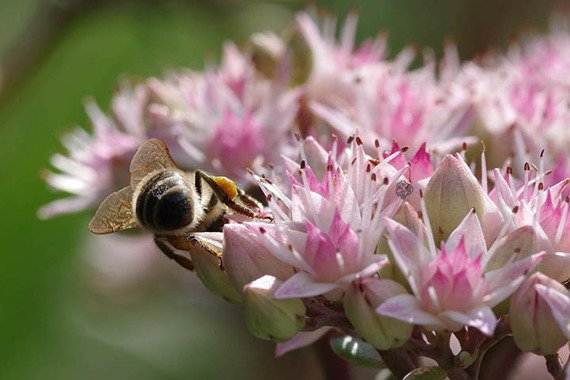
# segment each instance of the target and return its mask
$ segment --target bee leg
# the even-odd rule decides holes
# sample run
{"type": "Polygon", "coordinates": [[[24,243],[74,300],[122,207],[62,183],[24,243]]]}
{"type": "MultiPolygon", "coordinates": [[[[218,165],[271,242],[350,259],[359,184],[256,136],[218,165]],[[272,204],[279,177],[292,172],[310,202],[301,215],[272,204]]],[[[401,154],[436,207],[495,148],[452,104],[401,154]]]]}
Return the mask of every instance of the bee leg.
{"type": "Polygon", "coordinates": [[[194,266],[191,260],[183,256],[178,254],[171,248],[167,242],[160,238],[156,237],[155,236],[154,241],[157,246],[168,258],[173,260],[180,265],[185,268],[191,271],[194,271],[194,266]]]}
{"type": "MultiPolygon", "coordinates": [[[[237,203],[232,199],[230,197],[227,192],[222,189],[212,178],[201,171],[197,170],[194,175],[200,176],[212,189],[219,200],[231,209],[235,211],[240,214],[247,216],[253,219],[272,219],[267,217],[263,216],[249,208],[243,205],[237,203]]],[[[244,192],[235,188],[238,193],[238,197],[240,197],[240,192],[244,194],[244,192]]]]}
{"type": "Polygon", "coordinates": [[[192,245],[199,249],[197,250],[202,250],[211,255],[215,257],[219,260],[219,267],[223,272],[224,268],[223,263],[221,257],[221,252],[217,248],[213,246],[203,239],[195,235],[188,235],[187,241],[192,245]]]}
{"type": "Polygon", "coordinates": [[[261,209],[264,207],[263,206],[258,200],[253,197],[249,195],[244,191],[240,189],[238,189],[238,197],[239,201],[248,207],[250,207],[256,209],[261,209]]]}

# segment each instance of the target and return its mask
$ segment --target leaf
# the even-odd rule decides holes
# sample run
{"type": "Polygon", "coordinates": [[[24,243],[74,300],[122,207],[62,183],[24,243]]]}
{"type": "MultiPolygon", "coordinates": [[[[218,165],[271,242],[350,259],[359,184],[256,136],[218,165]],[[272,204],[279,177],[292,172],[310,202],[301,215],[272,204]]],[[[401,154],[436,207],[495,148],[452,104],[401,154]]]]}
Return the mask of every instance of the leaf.
{"type": "Polygon", "coordinates": [[[403,380],[442,380],[446,378],[446,374],[445,370],[444,370],[439,367],[422,367],[415,369],[406,375],[403,380]]]}
{"type": "Polygon", "coordinates": [[[363,340],[347,335],[342,336],[338,336],[330,338],[330,345],[333,351],[339,356],[352,364],[357,366],[379,368],[384,368],[385,366],[379,354],[373,346],[363,340]]]}

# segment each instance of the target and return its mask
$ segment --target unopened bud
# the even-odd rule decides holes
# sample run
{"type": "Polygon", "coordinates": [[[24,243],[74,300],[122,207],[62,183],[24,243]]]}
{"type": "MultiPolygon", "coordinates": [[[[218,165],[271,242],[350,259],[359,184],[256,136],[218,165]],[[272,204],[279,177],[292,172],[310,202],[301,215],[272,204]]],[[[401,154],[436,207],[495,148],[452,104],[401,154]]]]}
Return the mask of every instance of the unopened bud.
{"type": "Polygon", "coordinates": [[[388,317],[378,315],[376,312],[377,307],[387,299],[400,294],[405,294],[406,290],[399,284],[393,281],[373,278],[358,279],[351,285],[346,294],[344,300],[344,308],[346,315],[354,327],[357,333],[378,349],[387,350],[392,348],[401,346],[407,341],[411,334],[413,325],[388,317]]]}
{"type": "Polygon", "coordinates": [[[278,36],[270,32],[265,33],[256,33],[251,37],[252,49],[252,59],[257,71],[261,73],[268,78],[273,79],[275,76],[279,62],[285,53],[285,46],[283,41],[278,36]]]}
{"type": "Polygon", "coordinates": [[[232,303],[241,303],[241,295],[230,282],[226,273],[221,266],[222,233],[203,233],[194,236],[197,241],[190,253],[197,275],[205,286],[213,293],[232,303]]]}
{"type": "Polygon", "coordinates": [[[554,354],[568,341],[562,332],[554,316],[550,307],[543,297],[537,291],[535,286],[540,285],[555,289],[561,292],[568,293],[563,285],[539,272],[536,272],[526,280],[513,295],[510,304],[510,311],[511,325],[515,341],[519,348],[524,351],[530,351],[540,355],[549,355],[554,354]]]}
{"type": "Polygon", "coordinates": [[[252,282],[244,287],[244,313],[246,325],[249,331],[255,336],[261,339],[277,342],[283,342],[290,339],[304,327],[305,317],[305,307],[303,303],[300,299],[282,299],[278,300],[274,298],[274,293],[281,284],[281,281],[272,276],[266,275],[252,282]]]}
{"type": "Polygon", "coordinates": [[[448,155],[441,162],[426,186],[425,195],[425,200],[432,230],[437,244],[447,239],[451,233],[461,222],[470,210],[475,209],[480,221],[483,220],[485,209],[484,193],[481,186],[466,164],[461,159],[448,155]]]}

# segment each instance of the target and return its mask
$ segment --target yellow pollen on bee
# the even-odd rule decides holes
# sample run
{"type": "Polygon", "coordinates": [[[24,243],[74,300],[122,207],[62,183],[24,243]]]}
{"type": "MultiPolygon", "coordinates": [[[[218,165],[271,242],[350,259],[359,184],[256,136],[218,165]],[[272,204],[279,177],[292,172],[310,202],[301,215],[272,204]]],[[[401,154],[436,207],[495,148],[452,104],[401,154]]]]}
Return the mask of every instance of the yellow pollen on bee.
{"type": "Polygon", "coordinates": [[[237,197],[238,193],[235,183],[226,177],[219,176],[221,177],[212,177],[212,179],[224,192],[231,200],[233,200],[237,197]]]}

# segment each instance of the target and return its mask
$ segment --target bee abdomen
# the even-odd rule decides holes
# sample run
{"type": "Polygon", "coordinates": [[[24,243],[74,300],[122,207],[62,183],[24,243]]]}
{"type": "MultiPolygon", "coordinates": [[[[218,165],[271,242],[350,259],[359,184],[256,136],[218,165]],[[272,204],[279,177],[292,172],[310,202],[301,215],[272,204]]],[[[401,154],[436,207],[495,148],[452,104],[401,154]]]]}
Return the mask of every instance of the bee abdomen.
{"type": "Polygon", "coordinates": [[[164,232],[178,230],[192,223],[194,215],[193,202],[193,191],[189,186],[183,174],[175,171],[166,171],[158,173],[147,181],[137,196],[135,209],[137,218],[144,227],[153,231],[160,231],[164,232]]]}

